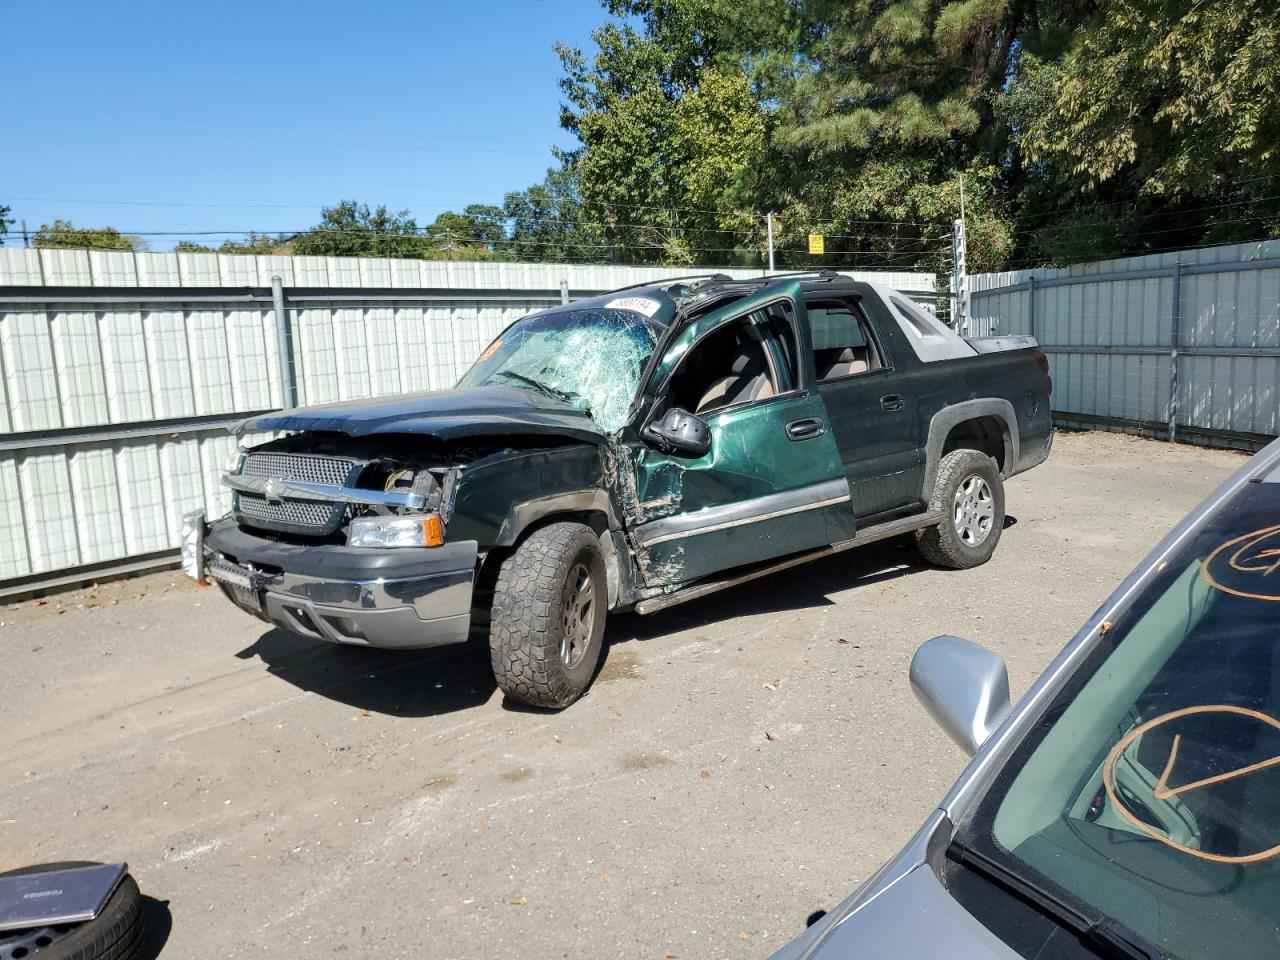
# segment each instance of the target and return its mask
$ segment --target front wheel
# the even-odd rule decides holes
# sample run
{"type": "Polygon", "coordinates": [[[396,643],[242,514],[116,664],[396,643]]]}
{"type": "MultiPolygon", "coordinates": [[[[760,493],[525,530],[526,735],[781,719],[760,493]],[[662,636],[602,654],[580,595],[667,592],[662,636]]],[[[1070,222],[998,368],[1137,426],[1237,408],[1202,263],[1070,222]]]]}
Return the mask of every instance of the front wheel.
{"type": "Polygon", "coordinates": [[[1005,518],[1005,499],[1001,475],[996,461],[978,450],[961,449],[946,454],[941,461],[930,509],[943,515],[940,524],[916,532],[917,547],[927,561],[938,566],[955,569],[974,567],[986,562],[992,555],[1000,538],[1005,518]]]}
{"type": "Polygon", "coordinates": [[[600,661],[608,600],[605,562],[593,530],[579,523],[557,522],[535,531],[502,563],[494,591],[489,632],[491,661],[497,683],[508,697],[539,707],[563,708],[580,698],[591,684],[600,661]]]}

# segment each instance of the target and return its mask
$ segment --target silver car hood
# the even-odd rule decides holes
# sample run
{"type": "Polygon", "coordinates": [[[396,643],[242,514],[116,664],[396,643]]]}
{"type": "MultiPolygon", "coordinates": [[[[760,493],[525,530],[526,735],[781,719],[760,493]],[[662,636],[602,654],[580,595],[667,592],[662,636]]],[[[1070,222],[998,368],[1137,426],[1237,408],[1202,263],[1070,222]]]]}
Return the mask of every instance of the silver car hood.
{"type": "Polygon", "coordinates": [[[952,838],[952,824],[944,811],[937,809],[904,848],[849,897],[798,937],[771,956],[770,960],[893,960],[909,956],[913,960],[1020,960],[1019,956],[974,918],[942,885],[935,870],[952,838]]]}
{"type": "Polygon", "coordinates": [[[950,896],[928,864],[920,864],[838,923],[826,928],[821,920],[803,936],[773,955],[772,960],[856,960],[898,960],[909,957],[913,960],[1020,960],[1019,955],[983,926],[950,896]]]}

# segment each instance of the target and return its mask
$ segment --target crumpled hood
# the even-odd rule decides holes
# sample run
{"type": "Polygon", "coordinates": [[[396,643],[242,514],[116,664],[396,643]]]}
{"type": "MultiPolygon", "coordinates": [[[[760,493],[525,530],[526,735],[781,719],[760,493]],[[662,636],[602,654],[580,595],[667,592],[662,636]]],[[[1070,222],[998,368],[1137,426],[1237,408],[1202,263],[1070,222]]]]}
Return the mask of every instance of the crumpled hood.
{"type": "Polygon", "coordinates": [[[395,433],[425,434],[445,441],[468,437],[503,435],[536,435],[563,436],[590,442],[603,443],[605,434],[588,415],[571,405],[530,391],[509,386],[486,386],[424,392],[298,408],[259,415],[239,424],[236,433],[260,431],[300,431],[337,432],[351,437],[395,433]]]}

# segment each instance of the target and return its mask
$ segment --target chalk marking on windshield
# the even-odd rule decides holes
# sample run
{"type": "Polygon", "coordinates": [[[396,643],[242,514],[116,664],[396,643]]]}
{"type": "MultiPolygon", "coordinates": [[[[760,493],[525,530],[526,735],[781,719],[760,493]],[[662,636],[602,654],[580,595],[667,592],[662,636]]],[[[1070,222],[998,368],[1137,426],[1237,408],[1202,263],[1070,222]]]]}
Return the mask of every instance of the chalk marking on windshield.
{"type": "Polygon", "coordinates": [[[1264,543],[1271,538],[1280,538],[1280,525],[1273,525],[1229,540],[1211,552],[1205,559],[1200,568],[1201,577],[1210,586],[1224,593],[1243,598],[1274,602],[1280,602],[1280,577],[1269,589],[1275,592],[1266,593],[1250,592],[1256,588],[1255,583],[1280,569],[1280,547],[1264,543]],[[1229,571],[1250,575],[1254,581],[1248,590],[1226,585],[1222,580],[1229,577],[1229,571]],[[1232,553],[1226,554],[1231,547],[1238,547],[1232,553]],[[1225,555],[1225,570],[1222,562],[1225,555]]]}
{"type": "MultiPolygon", "coordinates": [[[[1280,855],[1280,844],[1256,853],[1244,855],[1227,855],[1211,853],[1191,847],[1174,840],[1140,819],[1125,806],[1116,788],[1116,767],[1122,754],[1144,734],[1160,726],[1188,716],[1211,713],[1226,713],[1248,717],[1280,730],[1280,721],[1258,711],[1238,706],[1218,704],[1189,707],[1158,716],[1132,729],[1113,746],[1104,762],[1102,774],[1103,786],[1114,808],[1144,833],[1176,850],[1207,861],[1229,864],[1246,864],[1264,861],[1280,855]]],[[[1173,788],[1167,786],[1168,779],[1173,770],[1182,735],[1176,733],[1167,762],[1153,792],[1155,798],[1162,801],[1216,784],[1233,780],[1280,765],[1280,755],[1275,757],[1173,788]]]]}

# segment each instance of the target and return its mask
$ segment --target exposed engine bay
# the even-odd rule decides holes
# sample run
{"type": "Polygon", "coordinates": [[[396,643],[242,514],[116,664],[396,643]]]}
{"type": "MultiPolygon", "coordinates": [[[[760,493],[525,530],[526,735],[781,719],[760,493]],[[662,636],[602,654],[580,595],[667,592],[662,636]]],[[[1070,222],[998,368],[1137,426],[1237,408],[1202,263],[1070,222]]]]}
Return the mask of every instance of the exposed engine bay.
{"type": "Polygon", "coordinates": [[[345,543],[350,521],[360,517],[389,517],[435,512],[446,522],[452,510],[454,492],[463,470],[473,462],[516,450],[508,438],[480,438],[464,443],[446,443],[429,437],[385,435],[352,438],[341,434],[303,432],[283,437],[240,451],[233,471],[233,511],[238,523],[278,538],[319,543],[345,543]]]}

